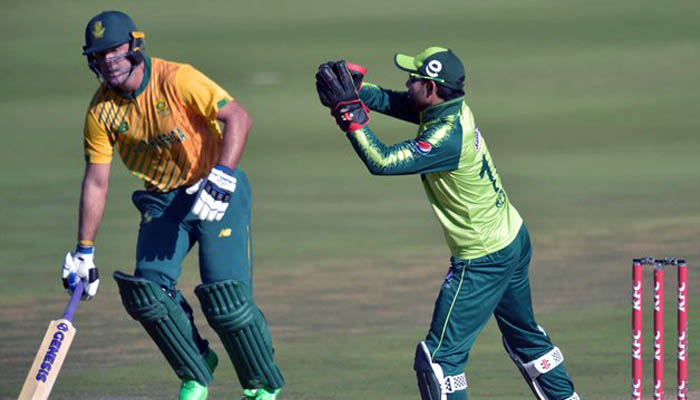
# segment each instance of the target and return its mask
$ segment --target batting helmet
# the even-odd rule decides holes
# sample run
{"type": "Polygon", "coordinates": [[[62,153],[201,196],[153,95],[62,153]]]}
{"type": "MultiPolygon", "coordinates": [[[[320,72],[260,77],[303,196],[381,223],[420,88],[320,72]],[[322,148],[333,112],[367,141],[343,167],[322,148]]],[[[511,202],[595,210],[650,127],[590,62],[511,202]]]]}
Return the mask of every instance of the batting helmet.
{"type": "Polygon", "coordinates": [[[85,44],[83,47],[83,53],[87,58],[90,69],[100,76],[99,70],[97,67],[97,62],[94,54],[120,45],[124,43],[129,43],[129,50],[127,56],[134,66],[141,63],[144,57],[142,52],[145,46],[145,34],[137,29],[135,24],[131,18],[125,13],[118,11],[104,11],[92,18],[88,23],[85,30],[85,44]]]}

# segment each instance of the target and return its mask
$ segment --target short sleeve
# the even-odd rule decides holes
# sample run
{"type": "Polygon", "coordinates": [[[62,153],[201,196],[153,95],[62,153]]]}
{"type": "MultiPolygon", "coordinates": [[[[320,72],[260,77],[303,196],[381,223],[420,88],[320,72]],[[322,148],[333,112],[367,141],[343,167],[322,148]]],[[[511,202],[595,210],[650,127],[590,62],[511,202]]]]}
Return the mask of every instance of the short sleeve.
{"type": "Polygon", "coordinates": [[[176,90],[183,103],[203,116],[210,120],[214,120],[218,114],[218,110],[233,100],[232,96],[208,77],[190,65],[183,65],[177,73],[175,82],[176,90]]]}
{"type": "Polygon", "coordinates": [[[113,145],[107,133],[101,125],[96,122],[94,115],[90,112],[88,112],[85,119],[84,132],[84,152],[86,162],[97,164],[106,164],[111,162],[113,154],[113,145]]]}

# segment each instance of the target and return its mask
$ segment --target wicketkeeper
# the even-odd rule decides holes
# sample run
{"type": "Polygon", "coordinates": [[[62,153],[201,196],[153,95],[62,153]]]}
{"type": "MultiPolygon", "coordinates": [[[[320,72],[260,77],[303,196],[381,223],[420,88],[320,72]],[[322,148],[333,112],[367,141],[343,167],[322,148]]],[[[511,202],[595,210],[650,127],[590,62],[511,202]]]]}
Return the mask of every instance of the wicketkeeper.
{"type": "Polygon", "coordinates": [[[579,398],[564,365],[562,353],[534,319],[528,274],[531,252],[529,235],[520,215],[510,202],[483,137],[464,98],[465,71],[462,62],[449,48],[429,47],[415,56],[397,54],[394,60],[397,67],[408,72],[407,91],[391,91],[363,81],[366,68],[343,61],[328,62],[320,66],[316,75],[317,90],[322,104],[328,107],[359,157],[373,175],[395,175],[418,174],[433,210],[442,226],[451,253],[450,266],[437,298],[428,335],[417,347],[414,364],[422,400],[467,399],[467,379],[464,371],[473,342],[491,316],[495,316],[503,337],[503,345],[537,399],[572,400],[579,398]],[[381,142],[369,128],[371,110],[418,125],[418,131],[414,138],[389,146],[381,142]]]}
{"type": "Polygon", "coordinates": [[[176,286],[182,271],[182,261],[194,245],[198,243],[201,284],[194,289],[210,326],[217,332],[234,366],[246,399],[275,399],[285,382],[274,360],[272,343],[265,319],[253,300],[251,230],[250,223],[251,193],[247,177],[237,166],[245,145],[251,121],[245,109],[218,85],[192,66],[147,56],[144,52],[145,33],[139,31],[130,17],[119,11],[106,11],[92,18],[86,27],[84,52],[89,66],[101,82],[92,99],[85,118],[84,145],[86,164],[81,193],[78,244],[75,251],[67,254],[63,267],[63,284],[71,293],[78,278],[86,282],[86,300],[96,295],[99,280],[94,261],[94,241],[105,207],[112,154],[116,151],[130,172],[145,182],[145,189],[133,192],[132,201],[142,215],[136,246],[136,265],[134,276],[119,272],[114,273],[123,304],[130,316],[142,324],[181,381],[179,399],[204,400],[219,358],[197,331],[190,306],[176,286]]]}

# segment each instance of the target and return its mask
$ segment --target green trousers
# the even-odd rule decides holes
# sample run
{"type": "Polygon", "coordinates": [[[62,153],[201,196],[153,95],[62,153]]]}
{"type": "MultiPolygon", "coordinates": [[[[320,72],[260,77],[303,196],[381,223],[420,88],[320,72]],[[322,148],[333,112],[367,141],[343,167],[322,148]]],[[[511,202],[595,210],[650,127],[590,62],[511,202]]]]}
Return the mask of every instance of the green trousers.
{"type": "MultiPolygon", "coordinates": [[[[513,242],[503,249],[488,255],[470,260],[451,258],[451,265],[436,302],[429,332],[426,339],[433,361],[440,364],[446,376],[460,375],[464,370],[474,341],[493,314],[504,337],[522,362],[529,362],[552,350],[553,346],[550,338],[535,320],[532,307],[528,270],[532,252],[528,232],[524,224],[513,242]]],[[[563,363],[550,371],[538,377],[537,381],[549,399],[566,399],[574,393],[572,382],[563,363]]],[[[467,399],[467,391],[458,391],[448,395],[449,400],[467,399]]]]}
{"type": "Polygon", "coordinates": [[[185,194],[185,187],[166,193],[136,191],[131,199],[142,215],[136,250],[136,270],[135,275],[155,282],[167,288],[174,288],[182,272],[182,262],[195,243],[199,243],[199,266],[202,283],[210,283],[230,279],[245,283],[251,293],[252,254],[250,221],[251,203],[251,193],[246,175],[238,168],[233,173],[237,180],[236,190],[232,194],[229,206],[221,221],[201,221],[190,212],[196,195],[185,194]]]}
{"type": "MultiPolygon", "coordinates": [[[[202,221],[190,212],[197,194],[187,194],[184,187],[166,193],[139,191],[133,192],[132,201],[141,214],[141,219],[136,248],[136,263],[135,276],[149,280],[163,286],[186,312],[194,324],[191,308],[176,287],[182,272],[182,262],[196,242],[199,246],[199,270],[202,283],[206,284],[224,280],[235,280],[241,282],[252,298],[252,253],[250,218],[251,214],[251,192],[248,180],[244,172],[238,168],[233,172],[237,182],[236,189],[232,194],[228,208],[221,221],[202,221]]],[[[208,342],[202,339],[195,328],[195,339],[202,354],[207,350],[208,342]]]]}

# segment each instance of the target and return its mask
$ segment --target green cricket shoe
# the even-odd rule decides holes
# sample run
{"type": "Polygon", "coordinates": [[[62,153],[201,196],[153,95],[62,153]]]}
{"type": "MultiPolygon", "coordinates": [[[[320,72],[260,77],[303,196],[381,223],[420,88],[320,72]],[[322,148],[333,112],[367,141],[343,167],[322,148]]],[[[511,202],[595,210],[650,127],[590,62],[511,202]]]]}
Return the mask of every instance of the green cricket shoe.
{"type": "MultiPolygon", "coordinates": [[[[204,400],[207,398],[208,392],[207,386],[201,384],[195,380],[186,378],[182,380],[179,397],[180,400],[204,400]]],[[[205,361],[213,373],[218,364],[218,357],[212,349],[209,349],[208,353],[204,357],[205,361]]]]}
{"type": "Polygon", "coordinates": [[[202,385],[194,380],[184,379],[182,382],[179,395],[179,400],[204,400],[207,398],[208,392],[207,386],[202,385]]]}
{"type": "Polygon", "coordinates": [[[276,400],[278,396],[282,389],[281,388],[275,389],[270,390],[265,388],[261,388],[257,389],[244,389],[243,392],[244,396],[241,400],[276,400]]]}

